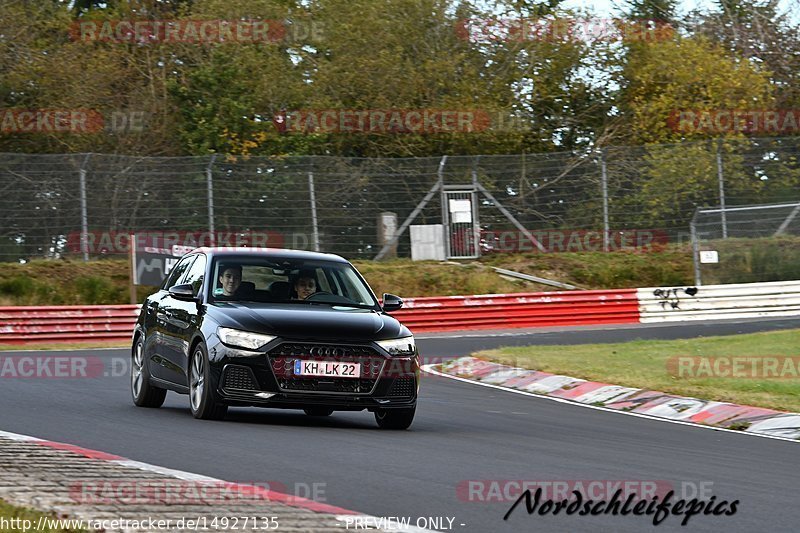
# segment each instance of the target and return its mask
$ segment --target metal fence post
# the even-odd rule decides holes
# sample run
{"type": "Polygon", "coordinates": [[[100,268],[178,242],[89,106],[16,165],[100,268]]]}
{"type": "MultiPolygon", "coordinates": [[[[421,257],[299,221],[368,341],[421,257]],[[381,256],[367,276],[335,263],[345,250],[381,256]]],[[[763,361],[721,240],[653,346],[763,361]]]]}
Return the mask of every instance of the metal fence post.
{"type": "Polygon", "coordinates": [[[308,171],[309,194],[311,207],[312,225],[312,236],[314,251],[319,252],[320,250],[318,226],[317,210],[315,197],[314,176],[312,171],[308,171]]]}
{"type": "Polygon", "coordinates": [[[481,255],[481,248],[480,244],[481,238],[480,216],[477,198],[478,186],[478,174],[477,169],[481,156],[479,155],[474,158],[471,174],[473,190],[471,197],[473,225],[473,236],[474,254],[479,258],[481,255]]]}
{"type": "Polygon", "coordinates": [[[214,212],[213,185],[213,165],[216,158],[216,154],[212,154],[212,155],[206,170],[207,188],[208,220],[209,237],[211,245],[215,247],[216,243],[214,212]]]}
{"type": "Polygon", "coordinates": [[[92,154],[88,152],[82,163],[79,172],[79,187],[81,218],[81,227],[80,246],[84,262],[88,262],[89,258],[88,243],[88,208],[86,186],[86,180],[87,172],[86,168],[92,154]]]}
{"type": "Polygon", "coordinates": [[[606,149],[604,148],[600,150],[601,173],[602,205],[603,211],[603,225],[604,229],[603,234],[603,251],[608,253],[609,249],[610,226],[609,221],[608,186],[606,156],[606,149]]]}
{"type": "Polygon", "coordinates": [[[724,180],[721,149],[722,145],[722,139],[718,139],[716,155],[718,179],[719,197],[721,212],[722,235],[723,239],[728,239],[728,234],[725,199],[724,180]]]}
{"type": "Polygon", "coordinates": [[[701,273],[699,259],[699,245],[696,227],[696,221],[698,213],[698,210],[696,210],[690,223],[690,231],[692,243],[692,250],[694,271],[695,283],[696,286],[702,286],[701,273]]]}

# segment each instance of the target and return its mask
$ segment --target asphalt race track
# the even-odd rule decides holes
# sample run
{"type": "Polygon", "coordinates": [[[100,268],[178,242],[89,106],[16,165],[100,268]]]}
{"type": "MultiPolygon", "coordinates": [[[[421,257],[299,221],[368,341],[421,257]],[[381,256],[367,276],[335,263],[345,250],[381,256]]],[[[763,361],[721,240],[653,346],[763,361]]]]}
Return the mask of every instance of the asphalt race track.
{"type": "MultiPolygon", "coordinates": [[[[424,377],[417,419],[409,432],[380,432],[369,413],[345,413],[314,420],[297,411],[232,409],[224,422],[197,421],[190,416],[187,397],[170,393],[163,409],[138,409],[131,403],[127,375],[86,379],[0,379],[0,429],[104,451],[148,463],[234,481],[253,483],[279,482],[302,496],[312,486],[327,503],[377,516],[417,517],[452,517],[455,531],[794,531],[798,523],[799,444],[649,420],[533,398],[431,376],[424,377]],[[656,528],[651,517],[621,516],[528,516],[521,504],[506,522],[502,518],[513,502],[465,501],[470,494],[456,492],[470,480],[584,480],[623,480],[671,482],[681,498],[681,487],[687,487],[687,499],[696,488],[711,490],[718,500],[740,500],[735,516],[695,516],[682,528],[679,517],[669,517],[656,528]]],[[[537,331],[498,332],[419,336],[420,351],[430,357],[464,355],[473,350],[503,345],[613,342],[638,338],[676,338],[800,327],[800,318],[759,321],[537,331]]],[[[127,350],[91,350],[83,354],[126,362],[127,350]]]]}

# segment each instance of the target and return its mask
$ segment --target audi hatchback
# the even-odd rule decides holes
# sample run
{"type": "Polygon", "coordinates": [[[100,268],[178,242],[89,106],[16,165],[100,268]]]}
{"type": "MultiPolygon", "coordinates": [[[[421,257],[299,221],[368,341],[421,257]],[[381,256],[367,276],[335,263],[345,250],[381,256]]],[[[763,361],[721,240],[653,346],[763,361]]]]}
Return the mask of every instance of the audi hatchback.
{"type": "Polygon", "coordinates": [[[159,291],[145,299],[133,333],[131,387],[134,404],[143,407],[161,407],[169,390],[188,395],[192,416],[202,419],[224,419],[229,406],[250,406],[301,409],[309,416],[327,416],[336,411],[372,411],[379,427],[387,429],[407,429],[415,416],[420,372],[419,355],[411,331],[386,313],[402,308],[401,298],[384,293],[382,306],[362,276],[347,260],[335,255],[289,250],[249,248],[199,248],[184,256],[170,272],[159,291]]]}

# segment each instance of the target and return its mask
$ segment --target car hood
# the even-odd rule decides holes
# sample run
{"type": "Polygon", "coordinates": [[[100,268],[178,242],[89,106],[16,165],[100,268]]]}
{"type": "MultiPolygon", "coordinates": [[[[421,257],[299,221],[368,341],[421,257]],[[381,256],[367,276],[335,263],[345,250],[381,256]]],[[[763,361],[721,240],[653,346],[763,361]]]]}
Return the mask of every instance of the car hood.
{"type": "Polygon", "coordinates": [[[207,306],[207,315],[221,326],[279,336],[285,338],[328,340],[369,341],[395,338],[412,334],[395,319],[387,315],[370,310],[336,308],[326,305],[292,304],[287,305],[231,302],[218,302],[207,306]]]}

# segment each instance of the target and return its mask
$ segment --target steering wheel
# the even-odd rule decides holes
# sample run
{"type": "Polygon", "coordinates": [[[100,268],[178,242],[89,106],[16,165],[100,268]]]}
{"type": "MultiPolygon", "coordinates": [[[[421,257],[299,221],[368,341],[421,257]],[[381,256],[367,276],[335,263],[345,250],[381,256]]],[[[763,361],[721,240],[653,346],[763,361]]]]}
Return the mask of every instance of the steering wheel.
{"type": "Polygon", "coordinates": [[[312,294],[304,300],[311,301],[317,296],[320,296],[331,295],[333,294],[327,291],[319,291],[312,294]]]}

